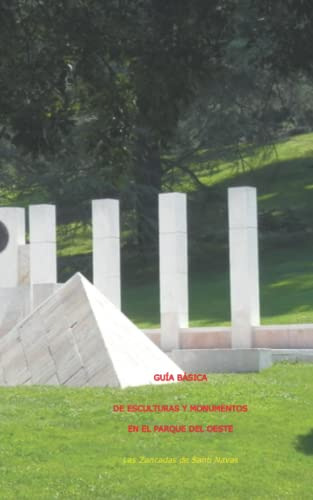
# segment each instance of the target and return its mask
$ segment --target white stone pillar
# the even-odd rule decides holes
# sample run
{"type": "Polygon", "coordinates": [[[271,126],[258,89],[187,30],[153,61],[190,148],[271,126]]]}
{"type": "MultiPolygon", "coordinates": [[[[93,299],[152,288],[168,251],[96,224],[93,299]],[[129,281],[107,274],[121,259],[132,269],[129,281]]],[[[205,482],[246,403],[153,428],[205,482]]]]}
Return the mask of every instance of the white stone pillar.
{"type": "Polygon", "coordinates": [[[17,287],[19,282],[19,245],[25,245],[25,209],[23,208],[0,207],[0,222],[2,223],[0,228],[2,241],[1,246],[2,250],[0,253],[0,287],[6,288],[17,287]]]}
{"type": "Polygon", "coordinates": [[[41,284],[52,284],[57,282],[57,267],[56,244],[56,211],[54,205],[43,204],[41,205],[31,205],[29,208],[29,227],[30,249],[30,281],[32,285],[41,284]]]}
{"type": "Polygon", "coordinates": [[[232,333],[232,347],[239,348],[247,348],[252,347],[252,326],[260,325],[259,286],[258,238],[257,219],[257,202],[256,189],[252,187],[228,188],[229,243],[230,269],[231,309],[232,333]]]}
{"type": "Polygon", "coordinates": [[[180,347],[179,335],[179,328],[188,327],[188,264],[187,241],[187,217],[186,194],[180,193],[166,193],[159,195],[159,254],[160,276],[160,299],[161,321],[161,348],[165,351],[169,351],[180,347]]]}
{"type": "Polygon", "coordinates": [[[18,252],[18,262],[19,260],[18,267],[18,281],[19,285],[29,285],[30,283],[30,245],[26,244],[22,245],[19,245],[18,252]]]}
{"type": "Polygon", "coordinates": [[[121,308],[121,282],[120,259],[120,224],[119,201],[111,199],[92,200],[92,219],[93,241],[93,283],[116,307],[121,308]]]}

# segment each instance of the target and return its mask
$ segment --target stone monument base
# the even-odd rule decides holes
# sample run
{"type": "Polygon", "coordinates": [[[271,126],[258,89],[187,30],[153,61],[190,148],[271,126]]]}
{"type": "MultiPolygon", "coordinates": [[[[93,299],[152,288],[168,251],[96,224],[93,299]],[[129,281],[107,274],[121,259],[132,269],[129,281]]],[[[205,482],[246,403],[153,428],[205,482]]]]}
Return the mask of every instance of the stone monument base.
{"type": "Polygon", "coordinates": [[[238,348],[226,349],[188,349],[174,350],[168,354],[170,358],[182,368],[185,372],[192,373],[229,373],[252,372],[258,372],[271,366],[272,364],[272,350],[263,348],[250,348],[244,349],[238,348]]]}
{"type": "Polygon", "coordinates": [[[272,353],[273,363],[284,361],[295,362],[304,362],[313,363],[313,349],[272,349],[272,353]]]}

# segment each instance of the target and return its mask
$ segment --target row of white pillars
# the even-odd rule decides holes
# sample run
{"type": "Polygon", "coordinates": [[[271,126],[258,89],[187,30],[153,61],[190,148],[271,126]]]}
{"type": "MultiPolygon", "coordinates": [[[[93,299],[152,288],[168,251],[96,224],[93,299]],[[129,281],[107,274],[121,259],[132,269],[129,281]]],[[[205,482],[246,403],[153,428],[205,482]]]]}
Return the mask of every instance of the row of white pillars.
{"type": "MultiPolygon", "coordinates": [[[[55,207],[50,205],[34,205],[29,207],[29,221],[30,229],[29,233],[30,245],[25,245],[25,208],[0,208],[0,220],[4,226],[8,241],[6,246],[0,255],[0,287],[6,289],[12,289],[22,286],[30,286],[29,293],[17,294],[21,299],[17,308],[22,310],[26,313],[33,309],[41,302],[54,292],[57,280],[56,253],[56,230],[55,207]]],[[[0,309],[3,305],[2,313],[6,308],[5,304],[0,304],[0,309]]]]}
{"type": "MultiPolygon", "coordinates": [[[[232,348],[247,348],[252,347],[253,343],[252,335],[253,327],[260,324],[259,286],[258,236],[257,213],[257,200],[256,189],[251,187],[241,187],[228,189],[230,282],[231,302],[232,348]]],[[[179,193],[170,193],[159,195],[160,287],[161,330],[161,346],[163,350],[168,351],[180,348],[179,329],[188,326],[188,267],[187,238],[186,195],[179,193]]]]}
{"type": "MultiPolygon", "coordinates": [[[[257,208],[255,187],[229,188],[229,239],[231,298],[232,347],[252,347],[252,327],[260,324],[257,225],[257,208]]],[[[188,327],[188,263],[187,240],[187,208],[186,195],[181,193],[167,193],[159,195],[159,247],[160,281],[161,343],[162,350],[168,351],[180,347],[179,330],[184,327],[188,327]]],[[[119,204],[117,200],[104,199],[92,201],[93,251],[93,280],[96,287],[119,308],[121,307],[120,238],[120,225],[119,204]]],[[[30,284],[49,284],[57,282],[56,252],[56,220],[55,207],[51,205],[34,205],[29,208],[30,230],[30,284]]],[[[8,229],[9,239],[7,247],[0,255],[0,287],[14,287],[19,285],[19,268],[21,249],[25,249],[25,210],[20,208],[0,208],[0,219],[8,229]]]]}
{"type": "MultiPolygon", "coordinates": [[[[23,284],[42,285],[41,287],[31,287],[31,307],[35,306],[39,301],[55,289],[49,285],[57,284],[56,222],[56,210],[54,205],[43,204],[29,206],[29,245],[25,245],[25,209],[12,207],[6,208],[0,207],[0,220],[6,228],[9,235],[8,245],[0,254],[0,288],[13,288],[23,284]]],[[[119,308],[121,307],[120,246],[120,227],[119,204],[118,200],[93,200],[92,205],[93,245],[93,273],[95,286],[119,308]]]]}

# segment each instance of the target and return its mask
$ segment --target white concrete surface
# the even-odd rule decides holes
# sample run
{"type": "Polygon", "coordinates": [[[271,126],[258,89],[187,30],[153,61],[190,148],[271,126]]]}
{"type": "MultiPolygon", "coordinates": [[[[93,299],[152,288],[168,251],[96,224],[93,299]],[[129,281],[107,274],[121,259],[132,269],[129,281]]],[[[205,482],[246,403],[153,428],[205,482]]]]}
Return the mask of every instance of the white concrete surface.
{"type": "Polygon", "coordinates": [[[7,228],[9,235],[9,240],[7,246],[0,254],[0,288],[16,287],[19,283],[19,259],[18,254],[19,250],[19,246],[25,244],[25,209],[12,207],[0,207],[0,220],[7,228]]]}
{"type": "Polygon", "coordinates": [[[252,187],[237,187],[228,189],[229,238],[230,277],[231,301],[232,341],[232,347],[239,348],[245,348],[252,347],[252,327],[260,324],[259,287],[258,239],[257,218],[257,206],[256,189],[252,187]]]}
{"type": "Polygon", "coordinates": [[[92,200],[92,220],[93,242],[93,283],[116,307],[121,308],[121,293],[120,248],[120,224],[119,201],[111,199],[92,200]]]}
{"type": "Polygon", "coordinates": [[[184,371],[191,373],[229,373],[252,372],[258,372],[272,365],[272,353],[271,349],[257,349],[253,348],[245,349],[240,349],[233,348],[229,349],[184,349],[172,351],[169,355],[184,371]]]}
{"type": "Polygon", "coordinates": [[[0,288],[0,338],[6,334],[19,322],[30,313],[30,287],[26,285],[13,288],[0,288]]]}
{"type": "Polygon", "coordinates": [[[165,352],[179,347],[179,328],[188,327],[189,306],[188,297],[188,264],[187,241],[187,209],[186,194],[182,193],[165,193],[159,195],[159,248],[160,294],[161,334],[161,347],[165,352]]]}
{"type": "Polygon", "coordinates": [[[39,305],[52,295],[59,289],[62,287],[62,284],[52,283],[44,283],[40,284],[33,284],[31,288],[32,296],[31,304],[32,308],[32,310],[36,309],[39,305]]]}
{"type": "Polygon", "coordinates": [[[56,245],[56,211],[54,205],[42,204],[44,205],[30,205],[29,210],[30,261],[30,278],[31,284],[57,283],[57,268],[56,245]]]}
{"type": "Polygon", "coordinates": [[[26,244],[22,245],[18,245],[18,285],[29,285],[30,283],[30,245],[26,244]]]}
{"type": "Polygon", "coordinates": [[[274,363],[285,361],[292,362],[302,362],[313,363],[313,349],[272,349],[272,357],[274,363]]]}

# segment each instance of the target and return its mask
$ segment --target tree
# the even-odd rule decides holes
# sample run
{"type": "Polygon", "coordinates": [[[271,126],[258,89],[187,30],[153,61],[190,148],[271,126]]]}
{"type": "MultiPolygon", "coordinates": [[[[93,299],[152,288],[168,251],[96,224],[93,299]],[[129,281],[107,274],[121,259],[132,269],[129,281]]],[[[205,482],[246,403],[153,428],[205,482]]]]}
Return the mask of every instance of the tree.
{"type": "MultiPolygon", "coordinates": [[[[309,89],[312,60],[311,51],[306,48],[312,37],[312,14],[307,1],[266,2],[247,0],[194,0],[128,0],[1,0],[0,14],[3,21],[0,36],[0,118],[2,142],[5,159],[2,166],[2,182],[6,184],[13,179],[16,187],[23,191],[40,185],[47,198],[64,205],[64,200],[77,204],[88,198],[126,193],[128,206],[137,211],[138,239],[141,245],[155,243],[155,229],[157,194],[178,166],[199,185],[199,179],[190,164],[195,158],[199,161],[198,148],[207,149],[201,159],[214,169],[220,156],[240,157],[251,145],[268,143],[288,120],[291,95],[288,76],[296,74],[309,89]]],[[[310,122],[311,111],[308,107],[306,118],[310,122]]]]}
{"type": "Polygon", "coordinates": [[[111,0],[105,3],[98,0],[69,1],[15,0],[2,2],[2,14],[7,20],[1,36],[1,47],[11,47],[8,52],[2,54],[2,97],[0,121],[11,134],[12,142],[21,150],[31,153],[32,166],[26,162],[24,168],[26,179],[28,170],[36,175],[38,179],[55,187],[51,175],[55,170],[58,176],[72,184],[74,174],[66,161],[67,170],[62,176],[62,169],[54,167],[73,149],[70,132],[75,128],[77,137],[84,138],[84,159],[88,154],[92,159],[79,167],[80,175],[76,176],[76,181],[81,178],[86,182],[86,194],[89,179],[96,175],[94,193],[110,184],[117,190],[125,176],[135,181],[139,215],[145,210],[144,217],[139,217],[140,242],[149,240],[146,221],[155,217],[156,195],[161,189],[163,170],[160,157],[161,151],[169,142],[176,128],[181,110],[194,98],[197,81],[204,81],[218,67],[222,52],[221,47],[234,2],[206,2],[198,0],[191,5],[187,0],[170,2],[151,0],[144,2],[137,0],[127,2],[111,0]],[[110,182],[103,182],[102,171],[110,176],[110,182]],[[47,161],[54,166],[47,170],[47,161]]]}

